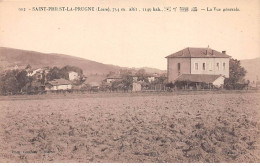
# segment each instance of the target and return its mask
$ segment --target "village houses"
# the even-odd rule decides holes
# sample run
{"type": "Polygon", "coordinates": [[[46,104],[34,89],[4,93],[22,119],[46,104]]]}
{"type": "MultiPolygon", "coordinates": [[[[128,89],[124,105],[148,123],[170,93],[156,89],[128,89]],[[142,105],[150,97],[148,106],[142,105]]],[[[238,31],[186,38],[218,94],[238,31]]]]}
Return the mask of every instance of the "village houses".
{"type": "Polygon", "coordinates": [[[225,51],[220,52],[212,49],[208,47],[209,48],[191,48],[189,47],[184,49],[170,55],[166,57],[167,59],[167,75],[169,83],[173,83],[177,81],[185,81],[199,83],[205,83],[212,84],[217,87],[223,86],[225,78],[229,78],[229,60],[230,56],[227,55],[225,51]]]}
{"type": "Polygon", "coordinates": [[[49,70],[48,68],[38,68],[36,69],[28,69],[27,74],[28,77],[33,77],[38,80],[43,78],[44,73],[45,75],[48,74],[49,70]]]}

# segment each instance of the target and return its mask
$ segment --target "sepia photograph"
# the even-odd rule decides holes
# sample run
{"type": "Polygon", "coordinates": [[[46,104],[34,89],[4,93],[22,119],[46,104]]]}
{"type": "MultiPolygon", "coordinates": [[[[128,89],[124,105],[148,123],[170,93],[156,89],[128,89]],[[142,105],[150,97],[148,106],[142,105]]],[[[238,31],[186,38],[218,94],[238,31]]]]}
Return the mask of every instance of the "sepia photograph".
{"type": "Polygon", "coordinates": [[[63,0],[0,0],[0,163],[170,163],[260,163],[260,158],[260,0],[120,0],[63,0]]]}

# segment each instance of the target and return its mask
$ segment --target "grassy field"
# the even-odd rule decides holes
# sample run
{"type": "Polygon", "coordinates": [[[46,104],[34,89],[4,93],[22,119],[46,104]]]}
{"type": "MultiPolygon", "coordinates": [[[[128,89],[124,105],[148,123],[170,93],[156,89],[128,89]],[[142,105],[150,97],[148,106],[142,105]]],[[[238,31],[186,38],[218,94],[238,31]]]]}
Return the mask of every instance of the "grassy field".
{"type": "Polygon", "coordinates": [[[225,92],[190,92],[168,93],[137,93],[85,94],[77,95],[73,94],[59,95],[17,96],[10,97],[6,96],[0,97],[0,162],[7,162],[259,162],[259,136],[260,126],[259,122],[260,92],[243,92],[237,91],[225,92]]]}

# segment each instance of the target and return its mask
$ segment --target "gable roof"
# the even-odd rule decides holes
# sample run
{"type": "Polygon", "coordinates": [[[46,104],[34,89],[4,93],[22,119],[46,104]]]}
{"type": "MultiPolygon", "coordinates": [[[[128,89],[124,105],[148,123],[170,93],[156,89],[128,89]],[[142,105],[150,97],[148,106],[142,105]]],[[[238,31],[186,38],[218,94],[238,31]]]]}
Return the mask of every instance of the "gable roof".
{"type": "Polygon", "coordinates": [[[61,85],[70,85],[71,83],[71,82],[62,78],[60,79],[55,79],[51,81],[47,82],[50,84],[54,86],[61,85]]]}
{"type": "Polygon", "coordinates": [[[74,73],[78,74],[78,73],[74,71],[70,71],[67,73],[74,73]]]}
{"type": "Polygon", "coordinates": [[[121,79],[122,77],[118,74],[114,74],[109,76],[105,79],[121,79]]]}
{"type": "Polygon", "coordinates": [[[230,56],[226,54],[219,52],[210,48],[192,48],[188,47],[184,49],[170,55],[165,58],[169,58],[199,58],[229,58],[230,56]]]}
{"type": "Polygon", "coordinates": [[[201,82],[208,83],[212,83],[217,79],[220,77],[225,77],[221,75],[214,75],[198,74],[183,74],[179,76],[175,81],[185,81],[196,82],[203,83],[201,82]]]}

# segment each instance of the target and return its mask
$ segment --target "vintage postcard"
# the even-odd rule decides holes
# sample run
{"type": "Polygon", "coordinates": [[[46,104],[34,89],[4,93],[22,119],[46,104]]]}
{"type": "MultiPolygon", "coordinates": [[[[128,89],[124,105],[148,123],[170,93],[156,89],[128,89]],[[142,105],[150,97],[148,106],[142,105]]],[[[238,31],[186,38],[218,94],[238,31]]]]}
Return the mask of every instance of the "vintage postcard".
{"type": "Polygon", "coordinates": [[[256,163],[260,162],[259,136],[260,130],[259,113],[260,90],[260,0],[123,0],[119,1],[115,0],[0,0],[0,163],[7,163],[256,163]]]}

